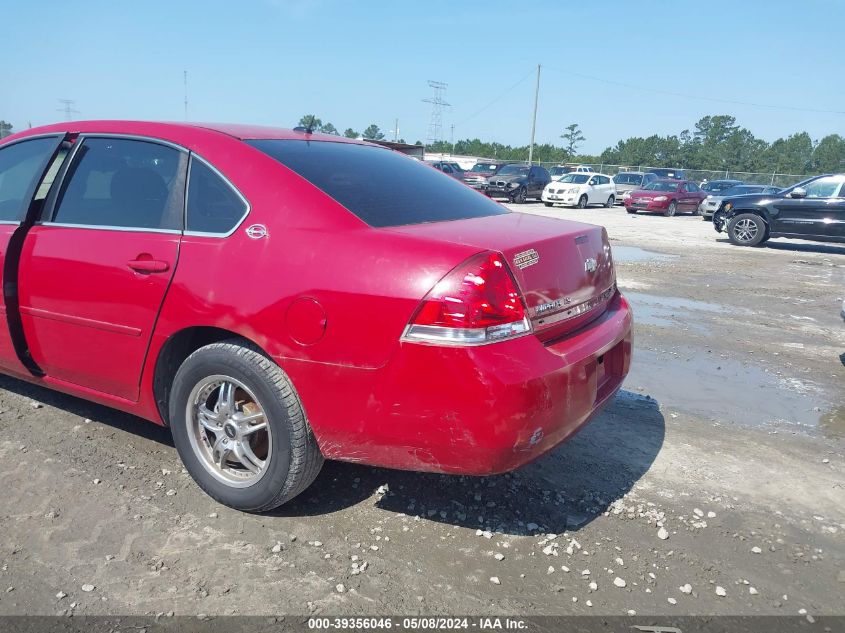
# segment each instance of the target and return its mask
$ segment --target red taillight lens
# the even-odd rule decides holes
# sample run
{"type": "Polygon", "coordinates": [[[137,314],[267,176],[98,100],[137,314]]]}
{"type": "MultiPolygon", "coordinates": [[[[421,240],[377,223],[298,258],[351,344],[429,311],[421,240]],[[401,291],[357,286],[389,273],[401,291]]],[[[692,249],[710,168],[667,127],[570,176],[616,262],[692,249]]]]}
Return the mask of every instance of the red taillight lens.
{"type": "Polygon", "coordinates": [[[530,324],[520,294],[503,258],[499,253],[487,252],[472,257],[449,273],[426,295],[406,331],[405,339],[462,344],[482,343],[522,334],[530,330],[530,324]]]}

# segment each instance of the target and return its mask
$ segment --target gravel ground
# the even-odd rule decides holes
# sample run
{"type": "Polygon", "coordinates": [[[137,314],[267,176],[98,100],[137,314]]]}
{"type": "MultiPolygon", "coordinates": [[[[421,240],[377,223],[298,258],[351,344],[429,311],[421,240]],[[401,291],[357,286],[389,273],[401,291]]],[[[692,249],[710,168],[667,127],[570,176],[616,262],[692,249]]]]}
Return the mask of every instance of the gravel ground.
{"type": "Polygon", "coordinates": [[[529,203],[518,210],[605,224],[613,244],[620,285],[635,306],[636,330],[633,370],[617,399],[572,441],[516,473],[488,478],[463,478],[400,472],[329,462],[311,490],[273,515],[255,516],[228,510],[202,494],[182,469],[167,431],[115,411],[0,377],[0,472],[6,500],[0,511],[0,614],[526,614],[845,614],[845,440],[845,327],[838,313],[845,287],[845,247],[778,240],[761,249],[734,248],[697,218],[630,216],[621,209],[552,209],[529,203]]]}

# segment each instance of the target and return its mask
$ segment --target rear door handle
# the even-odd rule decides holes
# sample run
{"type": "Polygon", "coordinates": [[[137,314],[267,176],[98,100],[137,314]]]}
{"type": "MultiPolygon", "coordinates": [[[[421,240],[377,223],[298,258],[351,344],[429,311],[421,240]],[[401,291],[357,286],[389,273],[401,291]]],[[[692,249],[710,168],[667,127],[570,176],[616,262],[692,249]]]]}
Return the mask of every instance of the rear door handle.
{"type": "Polygon", "coordinates": [[[142,273],[159,273],[169,271],[169,264],[165,261],[149,259],[134,259],[126,263],[134,271],[142,273]]]}

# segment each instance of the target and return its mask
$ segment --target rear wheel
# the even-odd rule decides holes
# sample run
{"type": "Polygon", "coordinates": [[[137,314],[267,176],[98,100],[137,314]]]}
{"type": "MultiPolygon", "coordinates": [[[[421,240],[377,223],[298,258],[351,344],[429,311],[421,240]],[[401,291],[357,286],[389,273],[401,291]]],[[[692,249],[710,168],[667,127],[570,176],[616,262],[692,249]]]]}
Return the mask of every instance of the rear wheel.
{"type": "Polygon", "coordinates": [[[308,487],[319,473],[323,460],[298,396],[289,379],[280,367],[250,345],[240,340],[231,340],[202,347],[189,356],[180,367],[174,380],[169,404],[170,422],[175,445],[187,470],[202,489],[219,502],[239,510],[258,512],[267,511],[286,503],[308,487]]]}
{"type": "Polygon", "coordinates": [[[763,218],[757,215],[748,213],[744,213],[731,218],[728,224],[728,235],[732,244],[743,246],[756,246],[762,243],[768,239],[768,228],[763,218]]]}
{"type": "Polygon", "coordinates": [[[577,204],[577,208],[582,209],[583,209],[587,207],[588,201],[587,195],[582,195],[579,199],[577,204]]]}
{"type": "Polygon", "coordinates": [[[671,217],[675,215],[677,211],[677,206],[675,200],[671,201],[664,214],[667,217],[671,217]]]}
{"type": "Polygon", "coordinates": [[[700,203],[700,204],[696,206],[693,212],[693,215],[700,216],[704,215],[703,204],[704,203],[700,203]]]}
{"type": "Polygon", "coordinates": [[[615,198],[612,194],[608,199],[605,205],[606,208],[611,208],[614,206],[615,202],[615,198]]]}

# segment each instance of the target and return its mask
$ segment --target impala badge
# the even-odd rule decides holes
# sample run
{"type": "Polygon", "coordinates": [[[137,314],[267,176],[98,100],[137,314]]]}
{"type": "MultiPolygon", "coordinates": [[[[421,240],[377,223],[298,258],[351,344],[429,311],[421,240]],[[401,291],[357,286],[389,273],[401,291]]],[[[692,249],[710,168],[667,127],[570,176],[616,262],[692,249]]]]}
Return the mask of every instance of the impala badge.
{"type": "Polygon", "coordinates": [[[595,258],[587,258],[584,263],[584,270],[588,273],[592,273],[596,271],[597,267],[597,262],[595,258]]]}
{"type": "Polygon", "coordinates": [[[246,234],[252,239],[260,239],[266,237],[268,233],[266,226],[259,224],[253,224],[246,229],[246,234]]]}
{"type": "Polygon", "coordinates": [[[516,254],[513,259],[513,263],[517,268],[522,269],[537,264],[539,261],[539,253],[534,249],[530,249],[516,254]]]}

